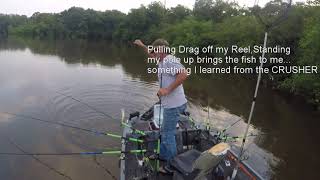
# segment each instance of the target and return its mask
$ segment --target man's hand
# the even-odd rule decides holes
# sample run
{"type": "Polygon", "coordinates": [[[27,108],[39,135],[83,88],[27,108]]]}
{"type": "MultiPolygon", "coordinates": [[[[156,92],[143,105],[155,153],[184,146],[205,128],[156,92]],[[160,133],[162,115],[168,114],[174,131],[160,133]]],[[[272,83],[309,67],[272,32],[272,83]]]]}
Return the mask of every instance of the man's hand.
{"type": "Polygon", "coordinates": [[[169,94],[170,92],[170,90],[166,88],[160,88],[157,94],[160,98],[160,96],[165,96],[169,94]]]}
{"type": "Polygon", "coordinates": [[[150,53],[149,52],[147,46],[139,39],[137,39],[132,43],[142,48],[146,54],[150,57],[154,57],[154,54],[150,53]]]}
{"type": "Polygon", "coordinates": [[[145,46],[143,42],[139,39],[136,39],[133,43],[138,46],[143,47],[145,46]]]}

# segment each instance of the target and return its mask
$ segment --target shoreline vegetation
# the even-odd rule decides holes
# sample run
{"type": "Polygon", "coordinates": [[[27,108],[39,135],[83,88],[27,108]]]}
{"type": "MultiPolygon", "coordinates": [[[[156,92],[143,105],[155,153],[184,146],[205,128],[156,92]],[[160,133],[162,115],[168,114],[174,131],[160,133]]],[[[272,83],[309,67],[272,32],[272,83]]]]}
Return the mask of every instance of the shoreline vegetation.
{"type": "MultiPolygon", "coordinates": [[[[122,43],[131,42],[138,38],[149,44],[158,37],[166,38],[175,48],[181,45],[193,47],[203,47],[212,45],[222,47],[230,47],[234,45],[245,47],[257,45],[261,46],[264,32],[264,28],[254,15],[258,14],[268,22],[276,18],[286,4],[280,0],[271,1],[263,7],[244,8],[233,2],[218,0],[196,0],[193,10],[180,5],[170,8],[166,8],[159,2],[154,2],[146,6],[142,6],[136,9],[132,9],[126,14],[116,10],[98,11],[74,7],[59,13],[44,13],[36,12],[30,17],[23,15],[10,15],[0,14],[0,39],[12,36],[27,37],[39,39],[74,39],[105,40],[122,43]]],[[[269,32],[268,47],[274,47],[278,46],[285,47],[290,47],[290,62],[292,66],[315,66],[320,67],[320,0],[315,0],[293,4],[285,20],[269,32]]],[[[320,74],[272,74],[272,83],[275,88],[288,93],[302,96],[310,103],[320,108],[320,74]]],[[[277,57],[282,55],[274,52],[277,57]]],[[[273,64],[266,64],[267,68],[273,64]]]]}

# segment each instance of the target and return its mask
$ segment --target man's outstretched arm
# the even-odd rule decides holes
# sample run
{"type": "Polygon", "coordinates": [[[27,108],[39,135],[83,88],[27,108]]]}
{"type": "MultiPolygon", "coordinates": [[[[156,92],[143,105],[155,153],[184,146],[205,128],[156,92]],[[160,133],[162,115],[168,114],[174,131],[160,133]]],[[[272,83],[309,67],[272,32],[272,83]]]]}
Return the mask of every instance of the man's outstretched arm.
{"type": "Polygon", "coordinates": [[[146,54],[148,54],[149,57],[153,57],[153,54],[148,52],[148,49],[146,45],[139,39],[138,39],[133,42],[133,43],[138,46],[142,48],[146,54]]]}

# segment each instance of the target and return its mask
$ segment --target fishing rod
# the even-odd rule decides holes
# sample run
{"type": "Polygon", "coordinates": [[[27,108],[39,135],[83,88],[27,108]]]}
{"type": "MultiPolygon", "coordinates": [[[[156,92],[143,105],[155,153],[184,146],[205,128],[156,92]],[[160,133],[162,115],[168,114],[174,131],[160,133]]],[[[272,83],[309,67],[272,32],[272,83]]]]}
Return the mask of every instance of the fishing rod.
{"type": "MultiPolygon", "coordinates": [[[[160,95],[158,95],[159,99],[159,120],[158,118],[159,134],[157,144],[157,155],[160,156],[160,146],[161,130],[161,114],[162,104],[162,100],[160,95]]],[[[158,157],[156,163],[156,168],[157,172],[159,171],[160,167],[160,162],[158,157]]],[[[160,73],[160,82],[159,84],[161,90],[162,87],[162,73],[160,73]]]]}
{"type": "MultiPolygon", "coordinates": [[[[225,128],[220,131],[217,132],[217,136],[220,136],[224,133],[229,129],[238,123],[242,120],[240,117],[239,119],[231,124],[230,124],[225,128]]],[[[207,130],[214,129],[214,128],[209,122],[209,114],[210,116],[209,109],[209,99],[208,99],[207,116],[207,121],[204,126],[205,126],[207,130]]],[[[189,112],[184,112],[183,116],[184,115],[187,116],[189,121],[191,122],[193,127],[196,125],[196,121],[192,118],[189,112]]],[[[203,125],[203,123],[199,122],[198,123],[203,125]]],[[[196,128],[198,128],[197,126],[196,128]]]]}
{"type": "MultiPolygon", "coordinates": [[[[229,125],[225,128],[218,132],[217,133],[218,136],[222,135],[224,133],[229,129],[238,123],[243,119],[239,118],[238,120],[229,125]]],[[[188,114],[183,114],[187,116],[189,120],[193,125],[194,126],[196,124],[194,119],[190,116],[190,113],[186,113],[188,114]]],[[[207,124],[205,125],[210,127],[208,128],[213,128],[213,126],[209,124],[207,124]]],[[[199,123],[201,123],[200,121],[199,123]]]]}
{"type": "MultiPolygon", "coordinates": [[[[258,93],[258,91],[261,79],[261,71],[259,71],[259,73],[257,81],[254,95],[252,103],[248,120],[244,135],[242,139],[241,147],[240,148],[240,152],[236,166],[233,171],[231,179],[235,179],[236,174],[240,164],[244,149],[245,141],[246,143],[246,138],[248,133],[252,118],[254,109],[255,107],[256,100],[258,93]]],[[[264,43],[263,47],[265,48],[266,46],[268,33],[266,32],[265,31],[264,43]]],[[[264,59],[265,53],[265,51],[263,51],[262,55],[262,59],[264,59]]],[[[264,68],[263,67],[263,63],[261,60],[260,69],[264,68]]]]}
{"type": "Polygon", "coordinates": [[[76,126],[63,123],[50,121],[37,118],[29,116],[7,112],[1,112],[3,113],[11,115],[18,117],[22,117],[28,119],[29,119],[46,123],[51,124],[59,125],[61,126],[70,128],[78,130],[83,131],[97,135],[109,136],[110,137],[127,140],[133,142],[143,143],[144,141],[140,139],[133,138],[129,138],[114,134],[106,132],[99,131],[90,129],[88,129],[76,126]]]}
{"type": "MultiPolygon", "coordinates": [[[[256,84],[255,90],[251,107],[247,124],[244,135],[242,139],[239,156],[238,156],[236,165],[232,173],[231,180],[234,180],[237,174],[241,161],[241,159],[244,153],[244,147],[248,133],[252,118],[255,107],[256,100],[258,93],[260,83],[262,74],[261,71],[263,67],[263,61],[261,61],[260,64],[259,68],[260,68],[256,84]]],[[[265,49],[267,44],[268,32],[272,27],[277,25],[280,24],[281,21],[284,20],[288,13],[291,6],[292,0],[288,0],[288,4],[283,14],[279,16],[276,20],[268,25],[267,26],[259,15],[257,15],[259,20],[265,25],[264,41],[263,45],[263,49],[265,49]]],[[[265,51],[263,51],[262,54],[261,59],[264,59],[265,57],[265,51]]],[[[258,0],[255,0],[255,4],[253,5],[257,6],[258,2],[258,0]]]]}
{"type": "MultiPolygon", "coordinates": [[[[159,99],[159,117],[158,122],[159,128],[159,132],[160,134],[161,126],[161,120],[160,122],[161,117],[162,103],[161,95],[159,94],[157,94],[159,99]]],[[[160,75],[160,90],[162,87],[162,72],[160,75]]]]}
{"type": "Polygon", "coordinates": [[[146,136],[146,133],[145,132],[134,128],[128,124],[123,122],[121,122],[121,125],[127,127],[131,129],[134,133],[139,134],[143,136],[146,136]]]}
{"type": "Polygon", "coordinates": [[[145,149],[141,149],[143,150],[135,150],[123,151],[119,150],[107,151],[87,152],[79,152],[61,153],[20,153],[4,152],[0,152],[0,157],[1,155],[10,156],[76,156],[95,155],[108,155],[127,154],[136,154],[150,152],[155,152],[153,151],[149,151],[145,149]]]}
{"type": "Polygon", "coordinates": [[[238,120],[231,124],[227,126],[227,127],[222,130],[221,131],[221,132],[225,132],[232,127],[242,120],[240,117],[238,120]]]}
{"type": "Polygon", "coordinates": [[[209,108],[210,110],[209,103],[209,97],[208,99],[207,112],[206,126],[206,130],[210,130],[211,126],[209,124],[210,115],[209,108]]]}
{"type": "MultiPolygon", "coordinates": [[[[229,125],[225,128],[222,130],[217,132],[215,136],[219,139],[221,140],[236,139],[242,138],[245,136],[236,136],[228,137],[225,133],[226,131],[238,123],[243,119],[239,118],[238,120],[229,125]]],[[[194,124],[195,124],[195,120],[193,120],[193,118],[189,115],[191,114],[187,114],[187,115],[189,119],[189,121],[190,121],[194,124]]],[[[257,135],[250,133],[252,134],[247,135],[247,137],[258,136],[262,134],[255,134],[257,135]]],[[[207,124],[205,125],[210,127],[208,128],[212,128],[213,127],[209,125],[211,124],[207,124]]]]}
{"type": "Polygon", "coordinates": [[[242,120],[241,119],[240,117],[238,120],[227,126],[227,127],[220,131],[218,131],[216,135],[218,138],[223,137],[225,136],[225,132],[229,129],[235,125],[242,120]]]}
{"type": "MultiPolygon", "coordinates": [[[[224,137],[220,137],[218,138],[224,141],[230,140],[234,140],[239,139],[244,137],[245,136],[222,136],[224,137]]],[[[252,134],[248,134],[246,137],[255,137],[260,135],[262,134],[256,134],[250,133],[252,134]]]]}
{"type": "Polygon", "coordinates": [[[124,122],[125,114],[125,113],[124,109],[121,109],[121,126],[122,126],[126,127],[130,129],[135,133],[139,134],[143,136],[146,136],[146,133],[145,132],[134,128],[130,125],[124,122]]]}

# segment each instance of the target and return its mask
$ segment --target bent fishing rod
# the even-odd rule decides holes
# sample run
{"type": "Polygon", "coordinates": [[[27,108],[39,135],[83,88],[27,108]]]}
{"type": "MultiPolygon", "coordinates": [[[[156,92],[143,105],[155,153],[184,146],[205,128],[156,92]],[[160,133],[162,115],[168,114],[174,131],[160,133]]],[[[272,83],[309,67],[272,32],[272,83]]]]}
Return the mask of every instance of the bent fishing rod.
{"type": "Polygon", "coordinates": [[[58,126],[66,127],[78,130],[87,132],[93,134],[98,135],[107,136],[111,137],[125,140],[133,142],[143,143],[144,141],[140,139],[133,138],[129,138],[125,137],[115,134],[112,133],[99,131],[91,129],[84,128],[72,125],[59,122],[57,122],[45,120],[42,119],[29,116],[7,112],[1,112],[3,113],[14,116],[32,120],[46,123],[51,124],[60,125],[58,126]]]}
{"type": "MultiPolygon", "coordinates": [[[[242,157],[244,153],[244,147],[251,123],[252,118],[255,107],[257,97],[260,83],[262,74],[261,71],[263,67],[263,61],[260,62],[260,63],[258,76],[255,89],[253,98],[249,115],[247,124],[242,141],[240,149],[240,152],[238,156],[236,165],[232,173],[231,180],[234,180],[237,174],[241,161],[242,157]]],[[[285,20],[291,6],[292,0],[288,0],[288,3],[286,8],[283,14],[282,14],[272,22],[273,23],[268,24],[262,20],[261,15],[260,17],[257,13],[256,16],[260,22],[264,25],[265,25],[265,31],[264,36],[263,49],[265,49],[267,45],[268,33],[269,29],[270,30],[274,27],[280,24],[281,21],[285,20]]],[[[265,51],[263,51],[262,54],[261,59],[265,59],[265,51]]],[[[256,7],[258,4],[258,0],[255,0],[255,2],[254,6],[256,7]]]]}

